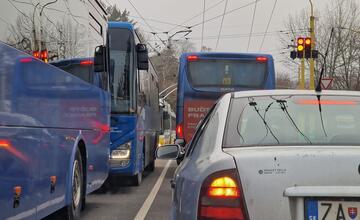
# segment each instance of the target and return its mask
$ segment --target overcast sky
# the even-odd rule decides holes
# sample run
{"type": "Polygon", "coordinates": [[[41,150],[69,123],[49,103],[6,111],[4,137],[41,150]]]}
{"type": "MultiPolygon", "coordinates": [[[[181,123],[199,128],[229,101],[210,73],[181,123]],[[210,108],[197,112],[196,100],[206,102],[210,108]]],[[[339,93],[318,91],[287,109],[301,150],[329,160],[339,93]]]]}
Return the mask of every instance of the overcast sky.
{"type": "MultiPolygon", "coordinates": [[[[249,43],[249,37],[254,9],[255,3],[249,6],[238,10],[225,16],[220,41],[217,51],[246,52],[249,45],[249,52],[259,52],[264,33],[270,17],[275,0],[259,0],[257,6],[253,29],[253,35],[250,40],[250,46],[249,43]]],[[[174,26],[160,23],[150,20],[153,19],[176,24],[180,24],[203,11],[203,0],[130,0],[150,25],[152,29],[158,32],[163,32],[171,30],[174,26]]],[[[279,53],[287,51],[280,47],[278,40],[278,31],[284,30],[284,22],[290,14],[295,14],[299,12],[304,8],[310,10],[310,5],[308,0],[277,0],[277,4],[275,10],[271,23],[262,48],[262,52],[273,54],[276,59],[280,59],[279,53]]],[[[215,49],[221,22],[221,17],[205,24],[204,33],[204,45],[211,48],[215,49]]],[[[218,6],[206,12],[205,21],[222,14],[224,10],[226,0],[206,0],[207,8],[222,2],[218,6]]],[[[126,9],[130,11],[132,16],[140,16],[127,0],[106,0],[107,5],[116,3],[121,10],[126,9]]],[[[199,50],[201,42],[201,35],[202,25],[192,28],[193,32],[189,35],[190,40],[194,42],[199,50]]],[[[253,2],[255,0],[228,0],[227,12],[253,2]]],[[[320,11],[325,8],[328,3],[332,0],[313,0],[315,8],[320,11]]],[[[198,16],[185,24],[185,26],[191,26],[202,22],[202,16],[198,16]]],[[[138,22],[141,28],[147,31],[151,31],[141,18],[132,18],[138,22]]],[[[173,31],[185,30],[185,28],[179,27],[173,31]]],[[[164,39],[168,37],[165,35],[158,35],[164,39]]],[[[176,37],[182,37],[181,33],[176,37]]]]}

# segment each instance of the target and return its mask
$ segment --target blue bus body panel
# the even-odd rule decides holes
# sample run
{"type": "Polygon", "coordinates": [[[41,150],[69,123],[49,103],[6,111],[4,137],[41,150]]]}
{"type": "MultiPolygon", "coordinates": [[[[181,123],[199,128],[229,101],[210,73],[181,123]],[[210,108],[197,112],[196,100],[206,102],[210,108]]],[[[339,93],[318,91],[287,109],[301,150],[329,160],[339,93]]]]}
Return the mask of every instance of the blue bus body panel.
{"type": "Polygon", "coordinates": [[[86,190],[89,193],[100,187],[107,177],[108,171],[108,160],[110,135],[108,129],[110,122],[110,110],[108,93],[77,78],[53,66],[46,64],[0,42],[0,197],[0,205],[3,209],[0,213],[0,219],[15,218],[38,219],[46,216],[70,203],[70,194],[72,166],[75,150],[80,140],[85,144],[86,155],[83,159],[86,163],[83,169],[87,171],[86,190]],[[13,208],[14,196],[14,190],[17,186],[21,187],[20,202],[18,208],[13,208]],[[50,192],[50,180],[51,176],[56,176],[55,192],[50,192]]]}
{"type": "MultiPolygon", "coordinates": [[[[183,124],[184,120],[184,105],[185,101],[194,101],[203,100],[209,103],[214,102],[227,92],[218,88],[207,88],[200,90],[193,88],[187,78],[187,72],[188,64],[187,57],[190,55],[198,56],[200,60],[203,59],[222,59],[227,60],[231,59],[236,60],[236,59],[247,60],[255,60],[259,56],[267,58],[268,72],[269,74],[265,80],[264,89],[275,89],[275,74],[274,61],[272,56],[267,54],[236,53],[219,53],[213,52],[209,53],[198,52],[196,53],[185,53],[181,55],[180,60],[177,96],[176,119],[176,125],[183,124]]],[[[244,88],[243,90],[250,90],[248,88],[244,88]]],[[[230,92],[234,90],[229,90],[228,92],[230,92]]],[[[237,89],[237,91],[242,89],[237,89]]]]}

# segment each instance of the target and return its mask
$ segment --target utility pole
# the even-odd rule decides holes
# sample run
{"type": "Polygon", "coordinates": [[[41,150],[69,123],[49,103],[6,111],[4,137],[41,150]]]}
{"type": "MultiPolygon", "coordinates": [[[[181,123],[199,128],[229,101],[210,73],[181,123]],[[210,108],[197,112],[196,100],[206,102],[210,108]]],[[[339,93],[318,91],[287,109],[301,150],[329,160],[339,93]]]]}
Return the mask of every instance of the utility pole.
{"type": "MultiPolygon", "coordinates": [[[[311,7],[310,25],[311,43],[311,50],[315,50],[315,45],[316,47],[315,40],[316,42],[315,33],[315,23],[314,10],[312,0],[309,0],[311,7]]],[[[315,69],[315,61],[313,57],[311,57],[310,60],[310,81],[309,88],[310,90],[314,90],[315,88],[315,79],[314,75],[315,69]]]]}

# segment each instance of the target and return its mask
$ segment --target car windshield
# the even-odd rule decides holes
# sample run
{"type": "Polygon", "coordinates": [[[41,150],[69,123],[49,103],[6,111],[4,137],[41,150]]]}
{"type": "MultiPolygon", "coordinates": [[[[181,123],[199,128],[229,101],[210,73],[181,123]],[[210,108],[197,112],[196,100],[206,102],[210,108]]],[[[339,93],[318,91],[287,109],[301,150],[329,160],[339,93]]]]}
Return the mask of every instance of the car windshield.
{"type": "Polygon", "coordinates": [[[254,97],[234,99],[232,103],[226,132],[224,146],[229,147],[259,146],[276,145],[360,145],[360,137],[358,133],[360,127],[360,97],[334,96],[268,96],[266,97],[254,97]]]}
{"type": "Polygon", "coordinates": [[[189,62],[188,67],[188,74],[190,82],[194,88],[203,87],[211,87],[252,88],[260,88],[263,84],[266,76],[267,66],[267,62],[263,63],[255,61],[243,60],[234,60],[212,59],[207,60],[199,60],[195,62],[189,62]]]}

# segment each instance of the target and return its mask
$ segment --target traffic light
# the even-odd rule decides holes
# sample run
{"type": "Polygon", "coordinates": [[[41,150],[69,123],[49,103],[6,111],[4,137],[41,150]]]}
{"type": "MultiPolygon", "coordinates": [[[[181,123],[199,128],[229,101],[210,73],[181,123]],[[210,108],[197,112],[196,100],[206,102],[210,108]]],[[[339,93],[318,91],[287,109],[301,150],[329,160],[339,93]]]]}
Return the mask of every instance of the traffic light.
{"type": "Polygon", "coordinates": [[[294,50],[295,51],[291,51],[290,56],[290,58],[295,59],[297,58],[297,52],[294,50]]]}
{"type": "Polygon", "coordinates": [[[37,51],[33,51],[33,55],[34,57],[43,61],[46,63],[48,63],[48,50],[44,49],[46,50],[37,51]]]}
{"type": "Polygon", "coordinates": [[[305,39],[300,37],[300,38],[297,39],[297,57],[299,58],[303,58],[304,56],[305,43],[305,39]]]}
{"type": "Polygon", "coordinates": [[[40,59],[40,52],[38,51],[33,51],[33,55],[35,58],[40,59]]]}
{"type": "Polygon", "coordinates": [[[312,58],[312,42],[311,38],[307,37],[305,40],[305,58],[307,59],[312,58]]]}
{"type": "Polygon", "coordinates": [[[42,61],[45,61],[43,62],[48,63],[48,52],[45,48],[45,50],[42,50],[40,56],[42,61]]]}

